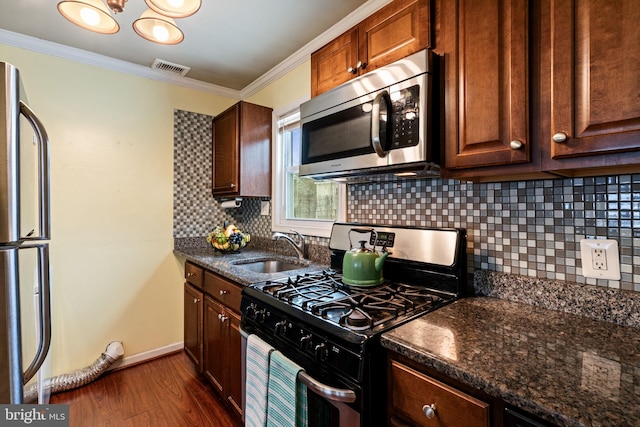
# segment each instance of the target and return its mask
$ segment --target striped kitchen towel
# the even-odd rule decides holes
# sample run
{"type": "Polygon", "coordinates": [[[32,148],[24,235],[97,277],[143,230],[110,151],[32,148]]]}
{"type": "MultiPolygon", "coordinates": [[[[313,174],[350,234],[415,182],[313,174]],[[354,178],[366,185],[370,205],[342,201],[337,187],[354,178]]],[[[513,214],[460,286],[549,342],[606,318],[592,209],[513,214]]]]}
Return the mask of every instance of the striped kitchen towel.
{"type": "Polygon", "coordinates": [[[284,355],[277,350],[271,353],[269,375],[268,390],[269,394],[267,414],[267,427],[308,427],[307,404],[307,387],[298,381],[297,377],[302,368],[284,356],[284,355]]]}
{"type": "Polygon", "coordinates": [[[266,427],[268,393],[269,365],[270,355],[275,349],[265,342],[256,335],[250,334],[247,339],[246,360],[245,415],[245,427],[266,427]]]}

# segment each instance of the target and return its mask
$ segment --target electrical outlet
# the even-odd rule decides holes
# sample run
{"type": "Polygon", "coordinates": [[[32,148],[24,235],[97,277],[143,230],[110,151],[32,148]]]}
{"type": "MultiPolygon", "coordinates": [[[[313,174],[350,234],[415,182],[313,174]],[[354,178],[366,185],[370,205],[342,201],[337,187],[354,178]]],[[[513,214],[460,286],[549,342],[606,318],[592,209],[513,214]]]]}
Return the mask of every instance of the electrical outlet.
{"type": "Polygon", "coordinates": [[[582,261],[582,270],[583,276],[592,278],[601,279],[620,280],[620,265],[618,247],[618,241],[609,239],[582,239],[580,242],[582,261]]]}
{"type": "Polygon", "coordinates": [[[592,263],[594,270],[607,270],[606,253],[604,249],[600,248],[591,248],[592,258],[592,263]]]}

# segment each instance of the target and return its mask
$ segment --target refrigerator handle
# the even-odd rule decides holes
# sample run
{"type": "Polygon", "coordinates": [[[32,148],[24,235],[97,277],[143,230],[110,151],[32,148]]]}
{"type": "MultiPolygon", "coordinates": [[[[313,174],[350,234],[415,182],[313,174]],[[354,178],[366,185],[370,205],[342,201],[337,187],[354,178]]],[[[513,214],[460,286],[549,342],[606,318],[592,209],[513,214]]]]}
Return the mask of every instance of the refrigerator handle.
{"type": "Polygon", "coordinates": [[[24,102],[20,101],[20,113],[24,115],[33,127],[37,136],[39,151],[38,159],[39,169],[39,206],[40,228],[40,235],[31,237],[27,236],[22,239],[26,240],[49,240],[51,232],[50,223],[50,207],[49,168],[49,139],[45,127],[35,114],[24,102]]]}
{"type": "Polygon", "coordinates": [[[51,324],[50,301],[49,253],[48,244],[38,244],[36,245],[25,245],[20,248],[36,248],[38,251],[38,268],[39,272],[38,291],[40,295],[39,336],[38,348],[35,357],[23,374],[24,385],[37,373],[44,361],[48,353],[51,342],[51,324]]]}

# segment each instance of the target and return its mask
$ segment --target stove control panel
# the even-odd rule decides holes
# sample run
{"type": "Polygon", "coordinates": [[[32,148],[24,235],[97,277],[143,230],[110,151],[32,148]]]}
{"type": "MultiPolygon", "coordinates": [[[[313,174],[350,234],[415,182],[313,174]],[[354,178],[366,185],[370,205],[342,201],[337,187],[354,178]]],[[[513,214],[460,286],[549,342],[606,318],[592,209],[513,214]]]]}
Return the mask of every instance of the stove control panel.
{"type": "Polygon", "coordinates": [[[243,316],[243,327],[249,333],[256,333],[264,340],[287,355],[304,368],[306,363],[324,367],[341,372],[350,378],[360,380],[362,369],[362,358],[357,354],[332,341],[320,331],[308,325],[303,325],[271,307],[266,308],[256,302],[249,302],[244,297],[241,309],[243,316]]]}
{"type": "Polygon", "coordinates": [[[369,244],[373,246],[392,248],[394,244],[396,234],[392,232],[380,231],[376,233],[371,233],[369,244]],[[374,241],[374,235],[376,235],[375,242],[374,241]]]}

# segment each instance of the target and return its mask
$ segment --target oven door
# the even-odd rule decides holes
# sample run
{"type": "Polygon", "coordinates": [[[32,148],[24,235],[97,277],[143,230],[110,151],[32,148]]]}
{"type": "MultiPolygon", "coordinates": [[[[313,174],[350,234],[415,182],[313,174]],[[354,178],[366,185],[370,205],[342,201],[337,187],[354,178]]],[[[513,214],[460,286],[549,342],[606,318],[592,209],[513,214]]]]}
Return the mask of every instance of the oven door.
{"type": "MultiPolygon", "coordinates": [[[[307,386],[308,393],[307,400],[309,427],[347,427],[360,426],[360,413],[348,404],[356,401],[357,395],[355,391],[347,388],[340,388],[327,385],[315,379],[304,371],[298,375],[298,379],[307,386]]],[[[248,333],[241,329],[242,343],[242,377],[243,415],[245,412],[246,358],[246,345],[248,333]]]]}

